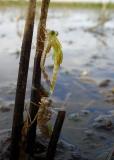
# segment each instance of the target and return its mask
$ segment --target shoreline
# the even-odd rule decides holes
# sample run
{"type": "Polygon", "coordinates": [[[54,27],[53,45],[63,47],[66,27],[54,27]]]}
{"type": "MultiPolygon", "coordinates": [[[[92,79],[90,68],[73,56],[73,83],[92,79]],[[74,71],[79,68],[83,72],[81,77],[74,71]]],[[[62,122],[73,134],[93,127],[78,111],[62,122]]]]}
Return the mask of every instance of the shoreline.
{"type": "MultiPolygon", "coordinates": [[[[51,2],[50,5],[51,8],[74,8],[74,9],[76,8],[80,8],[85,9],[83,8],[88,9],[98,9],[102,8],[102,3],[95,3],[89,2],[91,3],[87,2],[83,3],[85,2],[51,2]]],[[[27,5],[29,3],[25,1],[1,1],[0,3],[0,7],[22,7],[27,5]]],[[[107,9],[113,9],[114,7],[114,3],[108,3],[107,5],[107,9]]],[[[39,7],[41,3],[39,2],[37,2],[37,4],[39,7]]]]}

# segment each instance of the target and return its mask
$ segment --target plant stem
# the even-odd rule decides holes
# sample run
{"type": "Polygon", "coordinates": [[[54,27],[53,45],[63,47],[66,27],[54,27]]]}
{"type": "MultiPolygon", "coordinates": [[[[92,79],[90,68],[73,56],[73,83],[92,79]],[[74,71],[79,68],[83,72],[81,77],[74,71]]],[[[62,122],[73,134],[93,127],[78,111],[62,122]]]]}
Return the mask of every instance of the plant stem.
{"type": "Polygon", "coordinates": [[[54,160],[56,150],[57,144],[61,131],[63,123],[65,118],[65,113],[67,112],[63,111],[59,111],[58,114],[54,127],[54,129],[49,143],[46,157],[46,160],[54,160]]]}
{"type": "Polygon", "coordinates": [[[36,0],[30,0],[29,3],[28,11],[26,21],[24,33],[21,50],[21,54],[19,68],[17,84],[16,95],[15,99],[15,103],[13,119],[12,131],[11,144],[11,155],[10,160],[18,160],[19,156],[19,150],[20,152],[19,143],[21,139],[21,131],[23,123],[23,116],[24,106],[25,96],[27,80],[28,72],[29,63],[31,48],[33,34],[34,24],[35,13],[36,5],[36,0]]]}
{"type": "MultiPolygon", "coordinates": [[[[45,34],[46,24],[47,16],[50,0],[42,0],[41,12],[40,21],[38,27],[37,36],[36,53],[34,61],[34,66],[33,73],[32,86],[31,95],[30,112],[31,120],[33,120],[38,111],[39,105],[40,100],[44,93],[43,92],[43,88],[41,86],[41,71],[40,64],[42,53],[44,49],[45,34]]],[[[36,129],[37,121],[35,121],[29,129],[28,134],[28,138],[27,142],[28,142],[27,148],[27,152],[31,155],[33,154],[33,150],[35,141],[36,133],[36,129]]]]}

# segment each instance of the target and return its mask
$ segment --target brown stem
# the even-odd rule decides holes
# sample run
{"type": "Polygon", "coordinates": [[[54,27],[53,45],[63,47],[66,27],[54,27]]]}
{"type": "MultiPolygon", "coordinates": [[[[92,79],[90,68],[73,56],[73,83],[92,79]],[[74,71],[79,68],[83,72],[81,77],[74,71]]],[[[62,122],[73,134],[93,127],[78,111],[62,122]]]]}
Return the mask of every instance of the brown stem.
{"type": "MultiPolygon", "coordinates": [[[[30,108],[30,112],[31,120],[33,120],[38,111],[38,107],[35,107],[37,106],[33,104],[35,104],[39,105],[39,103],[41,99],[43,92],[43,88],[41,86],[41,71],[40,64],[42,53],[42,52],[44,49],[45,34],[44,31],[46,27],[46,24],[48,9],[50,1],[51,0],[42,0],[41,12],[40,21],[38,26],[37,37],[36,53],[34,61],[34,65],[33,74],[32,84],[31,99],[30,108]]],[[[36,132],[36,128],[37,122],[35,121],[29,129],[28,134],[28,138],[27,142],[28,142],[27,148],[27,152],[31,155],[33,154],[34,142],[35,142],[36,132]]]]}
{"type": "Polygon", "coordinates": [[[16,94],[15,101],[14,113],[13,118],[12,133],[11,150],[11,155],[10,160],[18,160],[19,154],[19,144],[21,137],[21,130],[23,122],[23,117],[24,103],[25,97],[26,87],[28,72],[29,63],[31,48],[33,32],[34,24],[35,13],[36,5],[36,0],[30,0],[29,3],[28,13],[27,15],[25,27],[23,39],[22,43],[21,54],[19,68],[17,84],[16,94]]]}
{"type": "Polygon", "coordinates": [[[54,129],[49,143],[46,157],[46,160],[54,160],[56,150],[57,144],[60,134],[64,120],[65,116],[65,111],[59,111],[58,114],[54,127],[54,129]]]}

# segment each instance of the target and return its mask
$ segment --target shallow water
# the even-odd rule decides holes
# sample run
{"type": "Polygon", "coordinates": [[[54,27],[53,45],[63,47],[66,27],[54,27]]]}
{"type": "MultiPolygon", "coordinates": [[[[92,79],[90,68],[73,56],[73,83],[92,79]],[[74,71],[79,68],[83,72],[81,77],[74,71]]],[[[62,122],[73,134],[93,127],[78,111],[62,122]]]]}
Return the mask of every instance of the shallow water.
{"type": "MultiPolygon", "coordinates": [[[[114,109],[113,108],[114,103],[107,103],[105,93],[109,93],[114,84],[114,62],[113,58],[114,44],[114,16],[113,11],[109,11],[110,16],[108,21],[104,25],[97,28],[95,32],[91,32],[88,30],[98,24],[98,19],[100,14],[100,10],[88,10],[72,9],[50,9],[47,24],[47,28],[59,31],[59,37],[61,40],[63,48],[64,58],[63,64],[62,64],[54,94],[51,98],[53,99],[56,107],[61,107],[69,93],[70,95],[69,99],[66,102],[64,106],[67,111],[66,121],[65,121],[62,134],[62,138],[66,139],[70,143],[78,145],[83,155],[92,159],[101,153],[99,151],[103,152],[108,148],[112,147],[114,140],[113,135],[114,129],[110,130],[104,129],[100,129],[93,127],[94,122],[96,117],[100,115],[109,115],[109,111],[114,109]],[[99,83],[107,79],[112,80],[106,88],[100,88],[99,83]],[[75,120],[73,118],[69,119],[70,114],[72,117],[72,112],[78,114],[75,120]],[[90,111],[86,115],[83,110],[90,111]],[[88,132],[91,132],[92,136],[88,136],[88,132]]],[[[3,112],[2,108],[0,111],[0,133],[3,137],[2,133],[6,133],[5,129],[10,129],[12,120],[12,113],[15,95],[16,82],[18,71],[19,60],[19,56],[21,45],[22,36],[24,24],[25,10],[23,9],[8,8],[4,9],[0,9],[0,78],[0,108],[6,107],[10,109],[10,111],[3,112]],[[19,21],[16,20],[19,15],[21,17],[19,21]]],[[[37,22],[36,20],[35,28],[34,37],[29,70],[29,75],[27,89],[27,94],[26,99],[28,100],[30,96],[31,82],[33,62],[35,51],[34,47],[35,45],[37,22]]],[[[51,72],[52,61],[50,56],[47,61],[47,70],[51,72]]],[[[113,123],[114,118],[112,115],[111,120],[113,123]]]]}

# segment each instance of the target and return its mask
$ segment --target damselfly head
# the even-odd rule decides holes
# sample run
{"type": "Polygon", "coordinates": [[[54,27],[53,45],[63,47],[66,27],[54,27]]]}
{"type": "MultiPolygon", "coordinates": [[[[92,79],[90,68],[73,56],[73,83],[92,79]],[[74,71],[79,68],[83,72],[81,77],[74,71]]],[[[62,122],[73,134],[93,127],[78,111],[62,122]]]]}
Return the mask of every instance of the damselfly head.
{"type": "Polygon", "coordinates": [[[58,36],[58,32],[53,30],[52,29],[49,33],[53,36],[54,35],[58,36]]]}
{"type": "Polygon", "coordinates": [[[59,33],[57,31],[46,29],[46,33],[49,35],[54,36],[55,34],[57,37],[59,33]]]}

